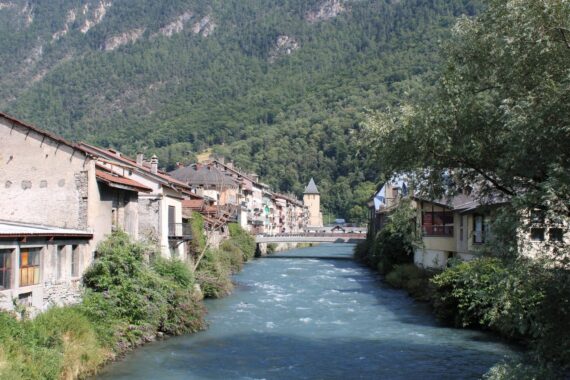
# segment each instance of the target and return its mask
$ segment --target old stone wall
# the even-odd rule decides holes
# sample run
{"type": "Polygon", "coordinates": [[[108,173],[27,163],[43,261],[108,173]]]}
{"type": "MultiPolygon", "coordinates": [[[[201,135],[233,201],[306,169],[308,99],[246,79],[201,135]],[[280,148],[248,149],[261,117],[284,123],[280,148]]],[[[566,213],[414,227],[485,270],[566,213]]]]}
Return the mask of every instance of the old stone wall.
{"type": "Polygon", "coordinates": [[[227,228],[224,228],[222,232],[222,230],[211,231],[207,231],[207,236],[209,244],[210,242],[210,247],[214,249],[218,249],[223,241],[229,238],[229,232],[227,228]]]}
{"type": "Polygon", "coordinates": [[[160,234],[160,199],[155,197],[147,197],[141,196],[138,201],[139,238],[154,244],[159,244],[160,234]]]}
{"type": "Polygon", "coordinates": [[[58,305],[58,306],[74,304],[81,301],[82,288],[80,279],[76,279],[76,280],[57,282],[46,284],[45,283],[43,295],[43,304],[47,306],[54,305],[58,305]]]}

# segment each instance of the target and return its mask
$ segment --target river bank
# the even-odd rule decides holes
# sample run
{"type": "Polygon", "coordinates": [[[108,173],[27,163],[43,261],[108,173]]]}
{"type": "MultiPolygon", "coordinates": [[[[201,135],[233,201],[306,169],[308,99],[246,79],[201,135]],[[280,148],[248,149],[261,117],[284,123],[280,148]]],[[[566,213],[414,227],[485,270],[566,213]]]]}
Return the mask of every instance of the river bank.
{"type": "MultiPolygon", "coordinates": [[[[252,258],[254,254],[255,244],[252,237],[237,226],[231,225],[229,238],[215,248],[206,246],[205,239],[195,239],[197,252],[204,252],[194,271],[191,264],[175,260],[161,258],[154,246],[131,242],[126,233],[118,232],[99,245],[97,259],[85,273],[82,280],[84,291],[81,303],[70,306],[54,306],[32,319],[28,318],[25,307],[18,309],[20,316],[6,312],[0,313],[0,379],[68,379],[83,378],[96,373],[104,366],[136,348],[164,337],[195,333],[207,327],[203,297],[221,297],[230,293],[232,288],[231,276],[242,268],[244,262],[252,258]]],[[[203,230],[203,223],[197,216],[194,226],[198,237],[203,230]]]]}
{"type": "Polygon", "coordinates": [[[272,259],[258,259],[251,262],[245,270],[234,276],[236,287],[231,297],[215,300],[207,300],[209,329],[192,335],[177,337],[148,345],[129,354],[125,360],[111,364],[96,379],[113,380],[168,378],[173,379],[219,379],[366,378],[407,379],[414,378],[435,379],[478,378],[497,362],[506,357],[516,357],[518,353],[485,333],[446,328],[437,323],[426,307],[381,283],[379,276],[351,260],[352,246],[337,244],[294,250],[274,255],[272,259]],[[338,257],[346,260],[330,260],[319,257],[338,257]]]}
{"type": "Polygon", "coordinates": [[[500,363],[489,372],[487,379],[566,379],[570,374],[570,351],[568,347],[568,331],[570,324],[565,303],[560,300],[568,300],[570,278],[566,270],[548,265],[536,260],[506,260],[496,257],[482,256],[469,261],[452,261],[449,267],[439,270],[424,270],[409,262],[410,257],[400,244],[399,250],[390,250],[390,255],[384,254],[385,247],[390,247],[391,237],[385,233],[377,235],[376,242],[369,239],[356,246],[354,254],[356,259],[383,275],[384,282],[395,288],[406,290],[410,296],[429,305],[436,319],[449,326],[489,331],[505,341],[524,347],[526,353],[520,361],[500,363]]]}

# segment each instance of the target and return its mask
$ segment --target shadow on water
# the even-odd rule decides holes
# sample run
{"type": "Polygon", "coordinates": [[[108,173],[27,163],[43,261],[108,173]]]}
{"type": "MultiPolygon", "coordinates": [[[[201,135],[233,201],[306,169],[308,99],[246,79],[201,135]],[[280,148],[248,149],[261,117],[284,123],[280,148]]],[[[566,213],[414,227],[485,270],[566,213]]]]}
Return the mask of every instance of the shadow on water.
{"type": "MultiPolygon", "coordinates": [[[[192,339],[174,338],[164,344],[151,346],[152,354],[146,361],[135,360],[128,363],[119,363],[111,365],[113,376],[107,378],[104,372],[98,379],[116,379],[163,378],[171,380],[184,379],[408,379],[478,379],[494,363],[502,359],[500,355],[473,349],[462,349],[449,345],[414,344],[407,341],[387,341],[352,339],[319,339],[280,335],[252,333],[245,335],[224,336],[220,339],[192,339]],[[133,361],[137,367],[130,366],[133,361]]],[[[136,352],[134,356],[145,355],[146,347],[136,352]]]]}

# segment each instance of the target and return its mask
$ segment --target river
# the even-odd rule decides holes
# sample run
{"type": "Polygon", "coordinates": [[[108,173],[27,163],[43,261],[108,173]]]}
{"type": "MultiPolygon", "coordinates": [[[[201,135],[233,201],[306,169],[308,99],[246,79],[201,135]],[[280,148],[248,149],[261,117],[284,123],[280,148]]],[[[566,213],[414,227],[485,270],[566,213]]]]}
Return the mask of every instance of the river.
{"type": "Polygon", "coordinates": [[[192,335],[172,338],[150,344],[131,353],[124,360],[111,364],[96,378],[100,380],[119,379],[394,379],[477,379],[494,364],[506,358],[518,356],[517,351],[482,332],[445,328],[437,323],[426,305],[416,303],[403,292],[384,285],[376,274],[352,261],[337,259],[351,256],[353,246],[338,244],[295,250],[280,254],[280,258],[262,258],[247,264],[242,272],[234,277],[236,288],[232,295],[224,299],[207,301],[209,330],[192,335]],[[322,255],[336,259],[317,259],[322,255]]]}

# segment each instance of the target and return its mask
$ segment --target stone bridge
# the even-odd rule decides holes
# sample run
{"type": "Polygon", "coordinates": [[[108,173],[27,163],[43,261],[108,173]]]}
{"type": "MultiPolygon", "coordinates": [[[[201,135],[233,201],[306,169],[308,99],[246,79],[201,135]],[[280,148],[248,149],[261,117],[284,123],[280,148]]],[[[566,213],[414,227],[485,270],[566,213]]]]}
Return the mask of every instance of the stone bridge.
{"type": "Polygon", "coordinates": [[[269,244],[274,243],[350,243],[352,244],[357,243],[366,239],[366,233],[301,233],[297,234],[286,234],[264,235],[256,235],[256,243],[265,243],[269,244]]]}

